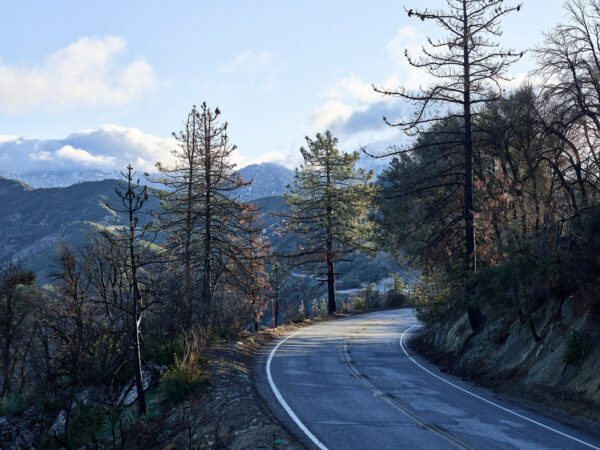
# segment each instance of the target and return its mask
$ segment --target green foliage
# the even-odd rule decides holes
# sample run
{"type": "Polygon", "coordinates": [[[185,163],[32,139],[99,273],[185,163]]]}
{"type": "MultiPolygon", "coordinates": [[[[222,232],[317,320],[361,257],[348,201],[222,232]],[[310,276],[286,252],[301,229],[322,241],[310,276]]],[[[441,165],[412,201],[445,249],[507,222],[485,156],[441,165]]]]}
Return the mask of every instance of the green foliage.
{"type": "Polygon", "coordinates": [[[68,435],[69,433],[69,444],[74,448],[79,448],[97,440],[98,435],[103,429],[107,420],[113,412],[106,406],[98,404],[90,405],[84,405],[80,404],[72,410],[72,415],[69,422],[68,435]]]}
{"type": "MultiPolygon", "coordinates": [[[[314,140],[306,137],[307,146],[300,149],[303,157],[303,165],[296,170],[293,185],[284,197],[289,209],[289,219],[286,223],[287,231],[296,234],[300,240],[296,253],[298,264],[304,265],[306,271],[314,275],[327,273],[328,283],[334,283],[334,266],[340,259],[356,250],[368,252],[372,251],[370,240],[373,229],[369,216],[372,205],[371,201],[374,193],[374,185],[371,180],[373,173],[356,167],[360,154],[356,152],[349,154],[339,151],[337,139],[328,131],[323,134],[317,134],[314,140]]],[[[329,312],[335,311],[335,296],[329,299],[329,312]]]]}
{"type": "Polygon", "coordinates": [[[328,309],[327,300],[324,298],[323,297],[319,303],[318,310],[319,315],[327,315],[328,313],[328,309]]]}
{"type": "Polygon", "coordinates": [[[200,383],[208,381],[204,374],[200,365],[205,361],[201,353],[204,349],[206,344],[206,337],[205,330],[201,329],[197,329],[189,333],[184,334],[182,338],[184,342],[184,350],[181,357],[175,355],[173,364],[167,367],[161,376],[160,385],[162,392],[169,401],[175,403],[181,400],[193,392],[200,383]]]}
{"type": "Polygon", "coordinates": [[[429,326],[439,323],[448,309],[451,299],[452,292],[451,287],[452,285],[443,274],[431,270],[425,272],[415,288],[413,295],[413,304],[419,320],[429,326]]]}
{"type": "Polygon", "coordinates": [[[567,342],[567,348],[564,354],[564,359],[566,363],[573,363],[585,360],[591,352],[591,342],[589,334],[574,330],[569,334],[567,342]]]}
{"type": "Polygon", "coordinates": [[[162,338],[162,336],[152,336],[145,341],[142,351],[142,358],[146,361],[153,361],[159,365],[164,366],[169,366],[175,363],[176,358],[181,358],[183,356],[185,349],[185,342],[182,337],[166,338],[162,338]]]}
{"type": "Polygon", "coordinates": [[[10,393],[4,397],[0,401],[0,416],[11,416],[21,414],[27,408],[28,404],[27,399],[21,394],[14,394],[10,393]]]}
{"type": "MultiPolygon", "coordinates": [[[[82,249],[86,243],[85,234],[94,228],[94,223],[104,223],[108,213],[104,204],[106,198],[112,198],[117,182],[112,180],[79,183],[68,187],[53,189],[32,189],[28,187],[21,187],[19,182],[11,180],[1,179],[0,187],[14,187],[9,191],[1,189],[0,202],[2,209],[0,216],[0,242],[11,242],[11,246],[0,246],[0,260],[6,260],[26,248],[34,249],[32,256],[27,259],[27,267],[33,270],[36,274],[39,284],[43,284],[49,281],[48,275],[52,270],[51,262],[55,255],[55,239],[48,239],[49,236],[69,236],[69,241],[75,249],[82,249]]],[[[159,210],[160,206],[155,190],[150,190],[152,195],[144,210],[159,210]]],[[[114,225],[128,223],[125,214],[113,215],[114,225]]],[[[142,222],[152,218],[148,213],[141,217],[142,222]]]]}
{"type": "Polygon", "coordinates": [[[198,360],[194,358],[188,359],[181,359],[176,356],[175,361],[172,365],[167,367],[161,377],[160,382],[161,389],[166,398],[171,402],[176,403],[182,400],[194,391],[199,384],[206,381],[200,366],[198,360]]]}

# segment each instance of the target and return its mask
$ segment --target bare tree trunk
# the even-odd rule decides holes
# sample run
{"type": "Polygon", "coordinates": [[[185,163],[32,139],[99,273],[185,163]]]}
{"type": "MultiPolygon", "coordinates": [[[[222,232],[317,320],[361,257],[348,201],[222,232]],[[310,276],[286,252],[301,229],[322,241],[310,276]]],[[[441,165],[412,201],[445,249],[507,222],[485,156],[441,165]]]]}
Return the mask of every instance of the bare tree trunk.
{"type": "Polygon", "coordinates": [[[484,324],[485,318],[478,307],[473,307],[471,304],[472,288],[469,282],[469,277],[475,273],[476,269],[473,205],[473,164],[471,110],[471,99],[469,45],[469,32],[466,0],[463,0],[463,27],[464,89],[463,93],[464,103],[464,124],[465,134],[464,157],[465,162],[464,197],[464,212],[466,247],[465,300],[469,319],[471,327],[474,332],[480,331],[484,324]]]}
{"type": "Polygon", "coordinates": [[[275,327],[278,327],[278,320],[279,300],[279,285],[277,284],[275,291],[275,318],[274,316],[275,322],[275,327]]]}
{"type": "Polygon", "coordinates": [[[139,332],[139,326],[140,320],[138,308],[138,304],[142,302],[138,286],[137,277],[137,264],[135,259],[134,242],[134,231],[135,227],[134,223],[133,212],[134,208],[131,182],[132,180],[132,169],[130,165],[128,169],[129,223],[130,227],[129,232],[129,244],[131,264],[133,291],[132,313],[133,355],[139,415],[144,415],[146,411],[145,394],[144,396],[141,362],[139,332]]]}
{"type": "Polygon", "coordinates": [[[211,310],[211,303],[212,289],[211,285],[212,269],[211,263],[212,261],[211,255],[212,251],[212,237],[211,222],[212,218],[211,201],[211,157],[210,153],[211,149],[210,120],[206,117],[204,118],[205,136],[205,150],[206,154],[205,159],[205,213],[204,260],[204,275],[202,291],[203,310],[203,317],[207,324],[210,322],[211,310]]]}
{"type": "Polygon", "coordinates": [[[328,155],[326,161],[327,191],[327,201],[326,210],[327,224],[326,237],[327,241],[326,243],[327,247],[326,251],[327,265],[328,301],[328,315],[336,312],[335,276],[334,267],[333,238],[333,219],[332,202],[330,195],[331,178],[329,160],[329,149],[327,149],[328,155]]]}
{"type": "Polygon", "coordinates": [[[331,245],[331,241],[328,239],[328,252],[327,263],[328,271],[327,275],[328,291],[328,314],[336,313],[336,304],[335,281],[334,262],[330,252],[331,245]]]}

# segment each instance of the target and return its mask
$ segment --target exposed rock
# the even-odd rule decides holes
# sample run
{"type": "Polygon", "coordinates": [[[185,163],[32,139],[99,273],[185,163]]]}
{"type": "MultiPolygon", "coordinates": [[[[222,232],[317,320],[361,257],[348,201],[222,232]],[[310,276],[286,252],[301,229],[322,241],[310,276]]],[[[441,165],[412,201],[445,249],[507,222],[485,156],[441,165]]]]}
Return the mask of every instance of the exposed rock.
{"type": "Polygon", "coordinates": [[[574,304],[575,300],[573,296],[568,296],[564,301],[561,310],[561,322],[565,325],[569,325],[573,320],[574,308],[574,304]]]}
{"type": "Polygon", "coordinates": [[[584,359],[567,365],[564,358],[568,345],[568,336],[574,331],[588,333],[593,341],[598,338],[599,328],[589,312],[583,313],[575,309],[575,297],[569,297],[563,303],[550,301],[539,308],[532,315],[540,341],[535,342],[528,324],[515,320],[508,326],[503,326],[501,321],[507,321],[505,316],[496,325],[490,321],[481,333],[474,336],[461,332],[465,319],[457,313],[426,333],[414,346],[451,372],[500,390],[518,398],[544,403],[553,408],[560,408],[572,414],[594,421],[600,421],[600,346],[592,345],[590,354],[584,359]],[[503,336],[498,338],[499,330],[503,336]]]}
{"type": "Polygon", "coordinates": [[[65,431],[66,422],[67,414],[66,410],[61,410],[49,431],[49,435],[55,435],[60,436],[64,435],[65,431]]]}
{"type": "Polygon", "coordinates": [[[23,449],[34,449],[35,436],[40,430],[40,424],[31,425],[31,421],[34,415],[34,409],[30,407],[21,414],[14,416],[0,417],[0,449],[12,450],[23,449]]]}
{"type": "MultiPolygon", "coordinates": [[[[143,390],[146,391],[157,382],[158,378],[160,377],[161,367],[149,360],[142,368],[142,380],[143,390]]],[[[138,396],[135,381],[135,377],[132,377],[126,384],[119,396],[116,403],[118,405],[130,406],[135,402],[138,396]]]]}
{"type": "Polygon", "coordinates": [[[108,400],[108,396],[102,389],[92,386],[77,394],[74,399],[73,405],[74,407],[77,402],[86,406],[92,403],[103,403],[108,400]]]}

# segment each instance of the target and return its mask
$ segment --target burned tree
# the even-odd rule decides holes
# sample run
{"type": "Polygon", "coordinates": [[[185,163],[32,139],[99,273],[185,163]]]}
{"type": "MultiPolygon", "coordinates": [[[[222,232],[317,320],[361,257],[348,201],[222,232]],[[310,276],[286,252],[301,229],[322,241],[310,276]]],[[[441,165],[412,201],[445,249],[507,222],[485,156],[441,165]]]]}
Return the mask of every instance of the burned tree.
{"type": "Polygon", "coordinates": [[[175,161],[172,167],[158,162],[156,166],[161,175],[157,177],[150,177],[151,181],[162,183],[166,188],[162,202],[164,211],[158,215],[161,228],[169,233],[167,247],[171,252],[174,269],[181,271],[181,304],[174,305],[181,310],[181,319],[185,328],[189,328],[196,314],[197,302],[194,285],[200,282],[199,272],[198,268],[201,264],[203,239],[198,230],[201,213],[200,209],[202,192],[198,186],[201,169],[200,165],[202,161],[201,148],[202,143],[200,134],[201,120],[199,112],[194,105],[187,117],[182,131],[172,134],[177,141],[177,148],[172,151],[175,161]]]}
{"type": "MultiPolygon", "coordinates": [[[[416,58],[404,52],[410,65],[424,71],[433,79],[430,85],[417,91],[374,88],[378,92],[403,99],[415,105],[415,113],[410,119],[393,121],[383,118],[390,125],[401,129],[410,136],[426,136],[432,133],[445,136],[442,144],[463,154],[459,169],[462,175],[462,217],[464,233],[465,280],[476,271],[473,193],[473,119],[478,105],[499,97],[501,90],[499,83],[505,79],[508,66],[522,55],[500,49],[494,38],[501,35],[499,24],[503,16],[520,9],[521,5],[507,7],[502,0],[447,0],[448,9],[444,10],[407,10],[408,16],[431,21],[447,32],[447,36],[438,40],[428,39],[428,45],[423,47],[421,56],[416,58]],[[443,130],[446,126],[456,120],[461,124],[458,130],[443,130]],[[441,108],[446,108],[444,112],[440,112],[441,108]]],[[[470,287],[466,282],[465,301],[473,330],[481,330],[485,319],[479,310],[471,305],[470,287]]],[[[423,143],[422,139],[404,148],[392,149],[390,155],[410,154],[423,143]]],[[[443,176],[447,176],[447,168],[443,168],[443,176]]],[[[439,137],[434,145],[440,145],[439,137]]]]}
{"type": "Polygon", "coordinates": [[[177,160],[174,167],[159,166],[166,185],[171,188],[164,202],[166,214],[162,221],[163,228],[170,233],[173,246],[177,248],[184,265],[186,292],[192,302],[192,284],[199,284],[199,306],[192,309],[187,320],[199,319],[204,325],[212,321],[213,301],[221,280],[225,280],[241,293],[247,286],[248,264],[253,245],[249,236],[257,233],[257,224],[251,217],[255,215],[256,208],[252,205],[244,204],[237,200],[237,191],[251,183],[241,180],[230,157],[237,147],[230,143],[227,133],[228,124],[218,120],[221,113],[218,107],[212,110],[203,102],[199,109],[193,108],[187,119],[184,130],[177,136],[181,147],[175,154],[177,160]]]}
{"type": "Polygon", "coordinates": [[[31,329],[31,317],[36,305],[32,296],[27,294],[23,288],[27,286],[33,286],[35,282],[35,276],[33,272],[25,270],[20,263],[7,262],[0,267],[0,341],[2,380],[2,389],[1,396],[5,396],[13,391],[12,384],[14,375],[18,364],[24,365],[23,358],[29,349],[35,330],[31,329]]]}
{"type": "Polygon", "coordinates": [[[138,215],[148,197],[146,186],[140,187],[139,182],[134,182],[135,174],[131,165],[127,165],[127,172],[122,174],[126,181],[114,191],[121,200],[123,208],[116,208],[106,204],[113,211],[127,214],[128,223],[121,236],[114,236],[106,235],[110,242],[117,245],[126,247],[128,253],[127,270],[129,281],[129,290],[132,295],[129,307],[131,330],[132,359],[134,366],[139,415],[146,414],[146,407],[141,365],[140,340],[140,325],[144,308],[138,281],[138,272],[141,266],[140,257],[140,242],[144,237],[147,226],[140,228],[138,215]]]}

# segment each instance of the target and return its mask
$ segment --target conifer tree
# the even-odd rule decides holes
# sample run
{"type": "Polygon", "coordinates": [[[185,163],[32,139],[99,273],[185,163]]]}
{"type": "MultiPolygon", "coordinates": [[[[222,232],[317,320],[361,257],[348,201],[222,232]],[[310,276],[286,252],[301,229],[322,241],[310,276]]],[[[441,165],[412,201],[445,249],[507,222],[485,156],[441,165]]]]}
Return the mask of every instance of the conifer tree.
{"type": "Polygon", "coordinates": [[[174,261],[173,268],[181,273],[181,293],[182,325],[188,329],[196,312],[196,300],[194,286],[200,282],[198,269],[201,264],[201,260],[203,240],[198,230],[201,213],[200,209],[202,193],[199,189],[198,180],[201,175],[201,148],[200,123],[201,117],[195,105],[186,118],[183,130],[172,135],[177,141],[177,148],[172,151],[175,161],[173,167],[160,163],[155,164],[160,173],[159,177],[150,177],[151,181],[163,184],[166,188],[162,204],[164,211],[158,215],[161,229],[169,231],[169,238],[167,246],[171,252],[174,261]]]}
{"type": "MultiPolygon", "coordinates": [[[[465,280],[476,271],[475,234],[473,198],[473,134],[472,121],[478,105],[500,97],[500,82],[507,79],[506,72],[510,64],[523,56],[512,51],[502,50],[494,39],[502,35],[499,24],[504,16],[521,8],[520,4],[516,6],[505,5],[503,0],[446,0],[447,10],[407,10],[407,16],[433,22],[446,32],[448,36],[435,40],[428,38],[428,46],[423,47],[421,56],[416,58],[404,52],[408,62],[414,67],[423,70],[432,80],[429,85],[418,90],[375,88],[376,92],[401,98],[415,105],[415,114],[408,120],[389,121],[383,118],[389,125],[399,127],[410,136],[420,136],[421,140],[430,133],[439,134],[440,128],[457,119],[463,123],[460,131],[448,131],[442,144],[462,152],[461,170],[463,182],[462,210],[464,229],[465,280]]],[[[472,329],[480,330],[485,320],[479,309],[470,304],[470,288],[467,283],[465,291],[465,299],[472,329]]],[[[415,145],[402,149],[393,149],[392,154],[413,153],[415,145]]],[[[430,183],[432,177],[428,176],[424,183],[430,183]]]]}
{"type": "Polygon", "coordinates": [[[270,273],[268,278],[272,293],[274,305],[273,306],[273,317],[274,327],[278,327],[279,309],[279,302],[281,291],[284,286],[285,278],[288,272],[280,263],[276,262],[272,264],[270,273]]]}
{"type": "Polygon", "coordinates": [[[335,283],[335,263],[344,260],[355,250],[368,248],[367,240],[370,230],[370,224],[367,219],[374,187],[371,181],[372,173],[356,167],[359,156],[358,152],[347,154],[339,151],[337,147],[338,141],[328,130],[325,134],[317,134],[314,140],[306,137],[307,147],[300,148],[304,161],[302,166],[296,170],[293,186],[289,186],[290,192],[285,195],[285,199],[290,209],[286,222],[289,230],[297,234],[301,241],[301,246],[296,254],[299,264],[304,265],[319,280],[328,283],[328,314],[336,312],[335,283]]]}
{"type": "Polygon", "coordinates": [[[164,203],[167,216],[162,222],[163,228],[171,233],[173,245],[177,248],[184,265],[186,291],[191,300],[193,286],[199,285],[199,307],[197,313],[190,313],[189,321],[198,318],[205,324],[210,323],[214,296],[222,279],[234,284],[233,288],[243,292],[247,287],[248,265],[255,245],[250,237],[258,232],[259,227],[254,218],[256,209],[254,205],[241,203],[236,198],[236,191],[250,184],[241,179],[231,158],[236,146],[230,143],[227,133],[228,124],[218,120],[221,112],[218,108],[211,110],[204,101],[199,109],[193,108],[187,119],[184,131],[177,136],[181,148],[174,153],[177,160],[174,167],[158,166],[163,176],[163,182],[170,190],[164,203]]]}

